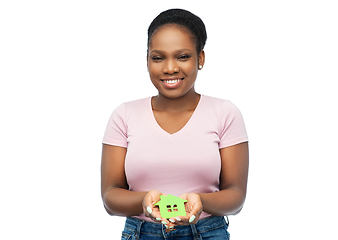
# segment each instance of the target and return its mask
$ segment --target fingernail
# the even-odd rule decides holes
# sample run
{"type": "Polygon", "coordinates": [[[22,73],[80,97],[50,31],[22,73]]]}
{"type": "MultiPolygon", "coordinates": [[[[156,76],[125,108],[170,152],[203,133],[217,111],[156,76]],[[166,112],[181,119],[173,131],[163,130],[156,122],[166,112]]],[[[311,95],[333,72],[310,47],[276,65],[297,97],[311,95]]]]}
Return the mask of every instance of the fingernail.
{"type": "Polygon", "coordinates": [[[175,218],[177,221],[181,221],[181,220],[179,217],[175,217],[175,218]]]}
{"type": "Polygon", "coordinates": [[[195,219],[196,218],[195,215],[192,215],[189,220],[189,223],[193,222],[195,219]]]}
{"type": "Polygon", "coordinates": [[[171,219],[169,219],[170,222],[175,223],[175,220],[171,219]]]}
{"type": "Polygon", "coordinates": [[[157,221],[161,221],[161,218],[156,218],[157,221]]]}
{"type": "Polygon", "coordinates": [[[149,214],[152,214],[152,210],[148,205],[147,210],[149,214]]]}
{"type": "Polygon", "coordinates": [[[165,225],[168,223],[165,221],[160,222],[165,225]]]}

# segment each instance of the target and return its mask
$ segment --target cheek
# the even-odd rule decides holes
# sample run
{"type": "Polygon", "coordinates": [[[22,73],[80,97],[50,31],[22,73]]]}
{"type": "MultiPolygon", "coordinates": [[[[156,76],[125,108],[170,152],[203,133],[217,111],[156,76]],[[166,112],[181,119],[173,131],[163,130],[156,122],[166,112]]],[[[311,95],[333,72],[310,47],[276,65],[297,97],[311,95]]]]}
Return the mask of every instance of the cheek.
{"type": "Polygon", "coordinates": [[[148,65],[148,70],[150,77],[154,77],[158,76],[161,72],[161,67],[159,65],[161,64],[156,64],[156,65],[151,63],[149,64],[148,65]]]}
{"type": "Polygon", "coordinates": [[[158,66],[154,66],[153,64],[149,64],[148,67],[148,71],[150,79],[153,85],[157,88],[158,88],[158,83],[159,85],[158,79],[160,74],[158,66]]]}
{"type": "Polygon", "coordinates": [[[197,72],[198,70],[198,59],[196,57],[192,57],[189,61],[186,62],[181,64],[182,71],[183,69],[188,73],[193,74],[197,72]]]}
{"type": "Polygon", "coordinates": [[[196,76],[198,71],[198,68],[196,64],[190,64],[183,67],[182,65],[182,71],[184,71],[187,75],[196,76]]]}

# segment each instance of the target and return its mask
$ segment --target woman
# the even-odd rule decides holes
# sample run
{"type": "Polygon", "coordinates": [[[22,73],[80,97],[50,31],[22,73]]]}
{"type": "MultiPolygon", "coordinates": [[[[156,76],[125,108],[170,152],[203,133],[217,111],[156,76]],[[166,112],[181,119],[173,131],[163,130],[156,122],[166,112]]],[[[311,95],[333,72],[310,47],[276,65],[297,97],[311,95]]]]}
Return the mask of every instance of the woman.
{"type": "Polygon", "coordinates": [[[205,27],[201,19],[188,11],[179,9],[173,9],[163,12],[153,20],[148,30],[148,44],[147,65],[151,81],[158,91],[159,95],[122,104],[113,112],[107,126],[103,141],[102,160],[102,196],[105,208],[109,214],[128,217],[121,239],[229,239],[228,225],[223,216],[237,214],[241,209],[245,201],[248,170],[248,140],[243,120],[240,111],[229,101],[202,95],[195,92],[194,86],[198,71],[202,69],[205,61],[205,54],[203,50],[207,38],[205,27]],[[159,209],[155,204],[160,200],[160,196],[169,194],[185,199],[186,216],[179,216],[168,219],[161,216],[159,209]]]}

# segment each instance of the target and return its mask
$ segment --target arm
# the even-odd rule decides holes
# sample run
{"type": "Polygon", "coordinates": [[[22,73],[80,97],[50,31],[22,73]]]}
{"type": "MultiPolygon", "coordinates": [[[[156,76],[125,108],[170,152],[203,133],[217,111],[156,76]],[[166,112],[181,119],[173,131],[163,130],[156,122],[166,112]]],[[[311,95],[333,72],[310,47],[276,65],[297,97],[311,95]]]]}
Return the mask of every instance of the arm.
{"type": "MultiPolygon", "coordinates": [[[[101,176],[101,193],[105,209],[110,215],[125,216],[136,216],[145,213],[145,216],[149,217],[154,220],[161,218],[158,208],[153,208],[153,205],[160,200],[160,196],[162,193],[156,190],[152,190],[148,192],[136,192],[130,191],[126,180],[124,164],[127,150],[126,148],[108,145],[103,144],[102,153],[101,176]]],[[[158,221],[164,220],[166,219],[157,220],[158,221]]]]}
{"type": "Polygon", "coordinates": [[[159,208],[154,208],[154,204],[160,200],[160,195],[164,195],[162,193],[156,190],[151,190],[148,192],[138,192],[130,191],[126,180],[124,164],[127,150],[126,148],[108,145],[103,144],[102,154],[101,175],[101,193],[105,209],[110,215],[125,216],[127,217],[132,216],[136,216],[144,213],[146,217],[148,217],[155,221],[159,222],[164,221],[169,223],[167,220],[162,218],[159,211],[159,208]]]}
{"type": "Polygon", "coordinates": [[[147,193],[145,192],[133,192],[128,190],[128,185],[126,179],[124,166],[125,158],[127,150],[126,148],[108,145],[103,144],[102,152],[101,175],[101,192],[104,206],[106,210],[110,215],[127,216],[139,215],[143,212],[142,203],[143,199],[147,193]]]}
{"type": "Polygon", "coordinates": [[[177,225],[182,225],[190,223],[197,223],[202,210],[213,215],[223,216],[230,215],[234,215],[240,212],[243,206],[245,200],[247,184],[249,159],[248,148],[248,143],[244,142],[236,145],[220,149],[221,161],[220,186],[220,191],[212,193],[187,193],[180,196],[182,198],[188,200],[186,205],[187,217],[181,217],[182,221],[180,222],[176,222],[177,225]]]}
{"type": "Polygon", "coordinates": [[[219,215],[223,216],[228,215],[234,215],[240,212],[244,203],[246,195],[249,161],[248,142],[244,142],[236,145],[220,149],[221,160],[220,191],[213,193],[203,193],[199,194],[203,205],[203,211],[207,212],[214,215],[219,215]]]}

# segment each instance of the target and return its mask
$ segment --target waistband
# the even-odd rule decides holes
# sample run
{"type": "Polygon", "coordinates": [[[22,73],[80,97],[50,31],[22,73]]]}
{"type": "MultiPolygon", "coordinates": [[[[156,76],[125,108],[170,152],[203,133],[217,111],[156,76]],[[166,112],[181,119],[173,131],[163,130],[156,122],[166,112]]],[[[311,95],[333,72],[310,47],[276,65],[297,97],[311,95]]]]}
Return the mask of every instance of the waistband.
{"type": "Polygon", "coordinates": [[[132,229],[136,232],[137,236],[141,236],[141,233],[146,234],[159,235],[157,234],[164,235],[176,235],[193,234],[194,238],[198,240],[198,235],[204,232],[219,228],[225,226],[229,226],[229,221],[227,217],[226,218],[222,216],[211,216],[206,218],[200,219],[196,224],[192,224],[183,226],[176,226],[174,230],[169,233],[166,233],[166,228],[160,223],[150,222],[136,218],[132,217],[126,217],[126,227],[132,229]]]}

